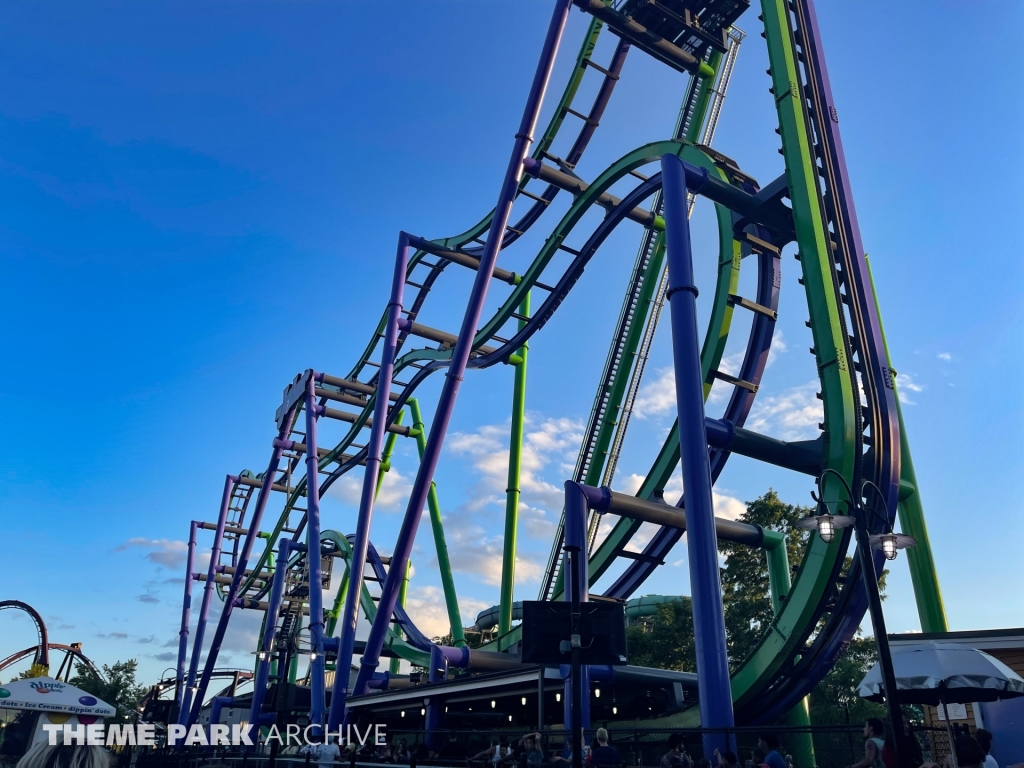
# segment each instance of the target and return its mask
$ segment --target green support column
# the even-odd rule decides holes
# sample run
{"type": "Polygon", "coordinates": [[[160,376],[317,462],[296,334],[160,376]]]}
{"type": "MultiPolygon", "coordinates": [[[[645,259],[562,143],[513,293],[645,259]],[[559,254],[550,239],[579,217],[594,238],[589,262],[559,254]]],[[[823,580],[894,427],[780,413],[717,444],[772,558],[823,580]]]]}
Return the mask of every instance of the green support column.
{"type": "MultiPolygon", "coordinates": [[[[435,483],[431,482],[428,498],[428,507],[442,584],[454,645],[459,648],[465,645],[465,639],[443,527],[435,483]]],[[[426,444],[426,433],[417,399],[409,398],[408,403],[412,416],[418,450],[421,458],[426,444]]]]}
{"type": "MultiPolygon", "coordinates": [[[[291,657],[288,672],[288,683],[293,684],[297,683],[298,669],[298,654],[293,654],[291,657]]],[[[302,615],[300,612],[296,618],[296,623],[295,636],[298,637],[302,627],[302,615]]]]}
{"type": "MultiPolygon", "coordinates": [[[[407,605],[408,590],[412,567],[411,557],[407,562],[406,571],[400,587],[398,599],[398,605],[405,609],[407,605]]],[[[398,674],[401,660],[396,657],[391,659],[390,664],[390,670],[391,674],[398,674]]],[[[400,627],[396,627],[396,632],[402,637],[402,631],[400,627]]]]}
{"type": "Polygon", "coordinates": [[[333,638],[340,612],[346,597],[349,581],[349,574],[346,563],[346,570],[342,577],[342,581],[333,606],[326,616],[327,621],[325,631],[325,636],[333,638]]]}
{"type": "MultiPolygon", "coordinates": [[[[378,476],[375,492],[375,499],[379,494],[386,474],[391,468],[390,462],[398,435],[397,433],[388,433],[382,453],[380,469],[378,476]]],[[[403,421],[405,412],[404,410],[399,412],[395,422],[396,425],[401,425],[403,421]]]]}
{"type": "Polygon", "coordinates": [[[906,551],[922,632],[947,632],[948,628],[941,592],[925,519],[915,471],[903,417],[902,407],[896,385],[898,377],[892,365],[882,323],[877,291],[874,286],[869,260],[865,256],[871,281],[888,364],[893,375],[901,444],[901,484],[898,511],[902,533],[915,537],[917,544],[906,551]]]}
{"type": "MultiPolygon", "coordinates": [[[[524,343],[518,352],[518,361],[515,366],[511,421],[508,475],[501,584],[498,628],[499,634],[506,634],[511,628],[514,594],[515,564],[518,523],[518,509],[520,497],[522,450],[525,416],[526,384],[528,343],[524,343]]],[[[528,319],[530,310],[530,293],[526,292],[519,307],[519,315],[528,319]]],[[[526,326],[526,320],[519,319],[519,330],[526,326]]]]}
{"type": "MultiPolygon", "coordinates": [[[[773,609],[776,616],[780,613],[791,588],[791,579],[785,535],[779,532],[764,530],[764,545],[768,562],[770,587],[773,609]]],[[[793,756],[795,768],[813,768],[816,764],[812,735],[808,733],[791,733],[787,738],[787,746],[793,756]]],[[[786,713],[783,721],[786,725],[805,727],[810,726],[809,705],[809,697],[805,697],[786,713]]]]}

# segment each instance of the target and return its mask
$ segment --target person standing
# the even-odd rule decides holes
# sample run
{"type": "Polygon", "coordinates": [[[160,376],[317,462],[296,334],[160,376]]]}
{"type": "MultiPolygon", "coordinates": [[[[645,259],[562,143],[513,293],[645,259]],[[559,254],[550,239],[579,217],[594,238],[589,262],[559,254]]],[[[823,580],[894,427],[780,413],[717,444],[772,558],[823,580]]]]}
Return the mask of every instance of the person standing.
{"type": "Polygon", "coordinates": [[[997,761],[990,753],[992,745],[993,734],[985,728],[979,728],[976,733],[975,737],[983,751],[985,755],[984,768],[999,768],[997,761]]]}
{"type": "Polygon", "coordinates": [[[621,766],[623,761],[617,748],[608,744],[609,736],[608,731],[602,727],[597,730],[596,737],[598,745],[592,752],[590,764],[594,766],[621,766]]]}
{"type": "Polygon", "coordinates": [[[765,753],[764,762],[769,768],[788,768],[786,761],[780,752],[781,746],[781,742],[776,734],[768,732],[761,735],[759,739],[759,748],[765,753]]]}
{"type": "Polygon", "coordinates": [[[878,718],[869,718],[865,723],[863,733],[865,740],[865,756],[859,761],[846,768],[886,768],[882,753],[884,745],[885,730],[883,722],[878,718]]]}

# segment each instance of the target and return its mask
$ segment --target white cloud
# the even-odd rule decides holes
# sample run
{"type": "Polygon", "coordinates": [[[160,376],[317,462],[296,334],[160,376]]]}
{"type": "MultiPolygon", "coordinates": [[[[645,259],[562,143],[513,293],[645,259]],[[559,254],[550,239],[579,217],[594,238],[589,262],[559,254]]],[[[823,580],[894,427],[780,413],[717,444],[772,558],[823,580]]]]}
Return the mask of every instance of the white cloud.
{"type": "MultiPolygon", "coordinates": [[[[435,586],[412,586],[407,602],[407,608],[417,627],[428,637],[440,637],[450,632],[450,623],[442,589],[435,586]]],[[[485,602],[468,598],[459,598],[459,608],[465,627],[473,624],[479,612],[490,606],[485,602]]]]}
{"type": "Polygon", "coordinates": [[[630,495],[636,495],[647,476],[633,473],[623,477],[617,477],[616,487],[615,490],[630,495]]]}
{"type": "Polygon", "coordinates": [[[670,366],[656,370],[657,377],[652,381],[642,385],[635,401],[633,411],[633,415],[640,419],[645,419],[649,417],[674,413],[676,408],[676,399],[674,373],[674,368],[670,366]]]}
{"type": "Polygon", "coordinates": [[[814,439],[818,433],[817,425],[823,418],[822,402],[815,397],[819,386],[817,379],[803,385],[790,388],[777,395],[761,396],[755,402],[745,427],[751,430],[787,440],[814,439]]]}
{"type": "Polygon", "coordinates": [[[147,560],[160,566],[173,569],[182,567],[185,563],[188,546],[186,542],[166,539],[149,539],[141,537],[134,537],[119,546],[113,551],[123,551],[136,547],[152,550],[145,554],[147,560]]]}
{"type": "MultiPolygon", "coordinates": [[[[412,482],[393,467],[384,474],[383,483],[374,503],[374,508],[386,511],[395,511],[403,508],[409,497],[412,487],[412,482]]],[[[345,475],[329,489],[328,495],[332,495],[344,502],[358,508],[361,496],[364,476],[362,472],[356,472],[345,475]]]]}
{"type": "Polygon", "coordinates": [[[901,403],[907,405],[916,405],[917,403],[909,393],[919,393],[924,390],[924,386],[915,382],[909,373],[902,372],[897,374],[897,386],[901,403]]]}
{"type": "MultiPolygon", "coordinates": [[[[564,494],[562,479],[572,472],[582,437],[583,425],[574,419],[563,418],[538,420],[528,415],[524,432],[520,474],[521,502],[525,506],[532,525],[539,523],[543,526],[544,510],[561,510],[564,494]],[[557,482],[548,481],[543,475],[549,471],[558,478],[557,482]]],[[[469,508],[480,509],[489,504],[504,506],[507,485],[509,454],[508,444],[509,427],[505,425],[484,425],[472,433],[454,433],[447,443],[448,450],[469,457],[473,468],[481,477],[481,485],[471,490],[469,508]]]]}
{"type": "Polygon", "coordinates": [[[740,500],[730,496],[713,492],[713,499],[715,516],[730,520],[737,520],[746,512],[746,505],[740,500]]]}
{"type": "Polygon", "coordinates": [[[947,352],[938,353],[937,357],[941,360],[947,362],[951,362],[952,358],[951,354],[947,352]]]}

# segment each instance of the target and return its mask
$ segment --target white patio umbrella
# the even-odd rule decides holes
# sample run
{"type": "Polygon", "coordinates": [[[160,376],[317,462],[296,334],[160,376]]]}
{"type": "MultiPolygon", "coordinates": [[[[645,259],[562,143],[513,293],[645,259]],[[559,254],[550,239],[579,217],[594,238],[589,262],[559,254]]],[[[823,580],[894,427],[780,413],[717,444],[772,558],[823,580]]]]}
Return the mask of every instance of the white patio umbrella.
{"type": "Polygon", "coordinates": [[[39,677],[13,681],[0,685],[0,707],[13,709],[30,710],[102,717],[110,717],[116,714],[115,708],[83,690],[64,682],[48,677],[39,677]]]}
{"type": "MultiPolygon", "coordinates": [[[[990,702],[1000,699],[1024,696],[1024,680],[1006,665],[986,653],[962,644],[931,641],[893,646],[891,652],[899,699],[901,703],[941,706],[945,717],[953,762],[957,766],[948,712],[946,705],[950,703],[990,702]]],[[[880,701],[884,698],[884,685],[879,664],[875,664],[868,672],[858,687],[858,694],[865,699],[880,701]]]]}

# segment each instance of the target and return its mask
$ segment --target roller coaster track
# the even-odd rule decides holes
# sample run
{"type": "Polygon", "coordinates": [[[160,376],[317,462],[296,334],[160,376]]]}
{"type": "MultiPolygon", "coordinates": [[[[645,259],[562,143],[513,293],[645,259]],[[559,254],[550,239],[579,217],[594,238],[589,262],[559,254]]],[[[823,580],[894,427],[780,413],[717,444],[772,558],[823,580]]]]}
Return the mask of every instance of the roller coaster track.
{"type": "MultiPolygon", "coordinates": [[[[663,266],[664,242],[656,229],[648,227],[644,235],[602,373],[572,479],[592,485],[599,484],[610,485],[628,426],[629,417],[652,341],[667,287],[667,272],[663,266]],[[658,284],[655,296],[651,297],[651,285],[658,284]],[[625,395],[626,407],[621,407],[625,395]],[[642,339],[637,333],[642,328],[642,339]]],[[[709,64],[717,71],[715,80],[697,75],[691,78],[679,115],[673,138],[694,141],[699,131],[701,144],[710,145],[735,63],[743,33],[733,28],[729,35],[730,44],[724,57],[717,51],[710,51],[709,64]],[[704,113],[710,113],[706,124],[702,120],[704,113]]],[[[560,589],[559,574],[564,528],[564,511],[560,518],[540,590],[540,599],[548,599],[560,589]]],[[[589,537],[592,548],[597,532],[598,514],[591,517],[589,537]]],[[[659,215],[663,212],[660,192],[655,195],[652,209],[659,215]]]]}
{"type": "MultiPolygon", "coordinates": [[[[601,23],[592,21],[568,86],[516,192],[533,202],[507,231],[501,248],[510,246],[541,219],[560,190],[568,190],[574,199],[523,275],[495,268],[492,279],[511,288],[498,309],[475,332],[468,369],[515,363],[516,354],[553,316],[608,235],[627,218],[642,223],[644,233],[576,468],[576,477],[588,483],[611,480],[664,297],[661,263],[664,249],[659,172],[646,176],[639,171],[669,153],[707,174],[702,193],[714,201],[719,231],[716,284],[701,357],[705,399],[717,379],[733,389],[708,438],[712,478],[718,478],[733,451],[814,477],[831,468],[857,489],[877,488],[857,501],[881,506],[892,516],[913,488],[901,483],[901,432],[894,384],[854,210],[811,0],[763,0],[762,11],[786,171],[763,188],[727,157],[691,141],[710,103],[709,142],[736,51],[712,62],[720,74],[717,101],[708,78],[694,77],[673,138],[632,150],[587,184],[573,170],[604,114],[630,44],[620,41],[607,69],[590,62],[601,23]],[[779,306],[782,248],[796,241],[825,415],[819,439],[789,444],[743,430],[766,368],[779,306]],[[741,365],[734,375],[720,369],[736,307],[752,315],[741,365]],[[588,67],[603,76],[597,97],[586,115],[571,108],[581,80],[588,67]],[[566,116],[581,118],[584,124],[564,159],[549,152],[566,116]],[[738,295],[740,269],[747,258],[756,260],[757,286],[752,298],[738,295]],[[543,291],[539,307],[529,318],[517,312],[528,293],[543,291]],[[596,206],[606,210],[604,218],[586,234],[580,222],[596,206]],[[640,182],[621,200],[608,191],[632,175],[640,182]],[[553,279],[553,259],[561,252],[573,257],[553,279]],[[578,248],[566,244],[569,235],[586,237],[578,248]],[[538,195],[528,186],[535,177],[545,184],[538,195]]],[[[732,679],[733,699],[740,722],[768,722],[784,714],[820,680],[851,639],[866,610],[856,565],[840,573],[851,538],[848,530],[827,543],[811,535],[796,578],[756,650],[738,665],[732,679]]],[[[306,526],[303,432],[296,428],[297,406],[285,404],[278,412],[279,439],[267,474],[240,473],[227,497],[228,523],[218,568],[234,574],[225,607],[264,607],[274,569],[272,548],[283,535],[298,543],[306,526]],[[285,493],[285,506],[271,531],[259,533],[261,509],[249,510],[256,489],[262,499],[273,490],[285,493]],[[249,571],[247,558],[257,535],[267,544],[249,571]]],[[[459,236],[430,241],[414,238],[404,284],[415,291],[404,309],[385,428],[393,435],[421,436],[423,425],[403,426],[401,416],[419,385],[452,361],[456,336],[415,322],[429,293],[450,263],[478,270],[490,216],[459,236]],[[411,348],[410,335],[438,343],[438,348],[411,348]]],[[[352,425],[333,449],[318,449],[321,497],[342,475],[366,462],[369,450],[355,439],[373,423],[379,364],[387,316],[345,378],[314,373],[317,409],[323,416],[352,425]],[[335,409],[337,402],[356,408],[354,413],[335,409]]],[[[656,569],[682,535],[678,528],[660,527],[640,553],[626,549],[641,524],[622,516],[600,542],[592,525],[589,581],[594,585],[619,558],[630,561],[605,594],[628,599],[656,569]]],[[[389,622],[384,645],[418,665],[429,659],[431,644],[402,609],[382,620],[360,573],[357,579],[361,610],[372,623],[389,622]]],[[[679,462],[679,438],[674,426],[636,496],[658,500],[679,462]]],[[[342,533],[323,531],[321,555],[339,553],[348,563],[353,545],[342,533]]],[[[541,595],[559,598],[557,558],[551,557],[541,595]]],[[[488,650],[508,651],[521,639],[518,627],[494,639],[488,650]]],[[[375,580],[385,581],[389,569],[371,546],[368,557],[375,580]]],[[[275,567],[309,574],[311,564],[300,554],[275,567]]],[[[841,501],[838,483],[826,477],[822,485],[827,501],[841,501]]],[[[196,703],[201,703],[208,677],[205,671],[196,703]]],[[[692,723],[695,710],[686,710],[679,722],[692,723]]],[[[205,663],[208,671],[216,662],[216,645],[205,663]]]]}

